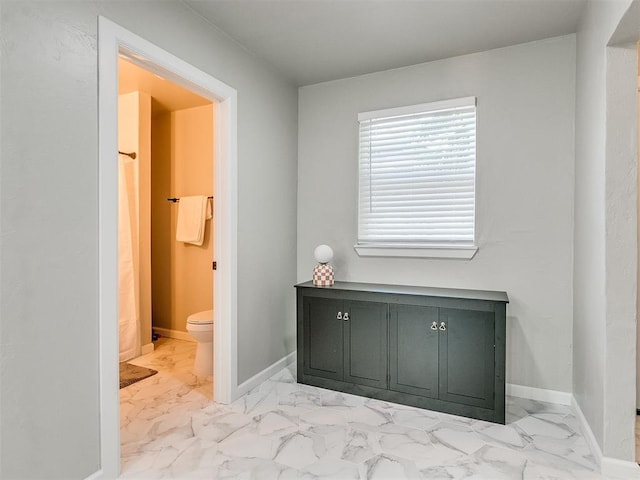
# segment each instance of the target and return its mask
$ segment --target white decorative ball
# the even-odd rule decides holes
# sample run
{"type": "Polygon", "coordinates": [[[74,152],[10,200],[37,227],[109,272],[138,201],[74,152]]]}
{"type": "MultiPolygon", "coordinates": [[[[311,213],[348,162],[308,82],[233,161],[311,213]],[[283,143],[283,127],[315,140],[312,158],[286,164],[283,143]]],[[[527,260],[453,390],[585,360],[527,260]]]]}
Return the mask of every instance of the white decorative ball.
{"type": "Polygon", "coordinates": [[[317,262],[322,264],[327,263],[331,261],[333,257],[333,250],[327,245],[319,245],[314,252],[314,256],[317,262]]]}

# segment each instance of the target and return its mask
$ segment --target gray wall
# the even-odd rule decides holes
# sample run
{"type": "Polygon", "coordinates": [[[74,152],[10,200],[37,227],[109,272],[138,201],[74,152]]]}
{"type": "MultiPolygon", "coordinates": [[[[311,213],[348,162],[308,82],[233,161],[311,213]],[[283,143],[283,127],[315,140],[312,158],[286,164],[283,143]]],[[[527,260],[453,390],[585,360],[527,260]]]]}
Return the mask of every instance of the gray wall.
{"type": "MultiPolygon", "coordinates": [[[[606,368],[608,352],[607,347],[608,326],[606,320],[607,313],[606,282],[607,276],[616,272],[606,272],[606,226],[605,157],[607,117],[606,112],[606,45],[630,2],[626,1],[588,2],[577,37],[576,70],[576,134],[574,269],[573,393],[605,455],[617,455],[628,460],[628,455],[606,451],[605,446],[605,423],[607,418],[605,396],[607,381],[606,368]]],[[[618,375],[622,366],[618,364],[612,374],[618,375]]],[[[626,260],[635,269],[635,257],[626,260]]],[[[611,391],[614,396],[619,392],[611,391]]]]}
{"type": "MultiPolygon", "coordinates": [[[[636,42],[627,48],[607,48],[607,63],[606,182],[605,186],[606,210],[606,247],[605,251],[606,265],[605,295],[606,301],[606,351],[604,387],[604,400],[605,410],[603,454],[607,456],[635,462],[635,407],[636,325],[637,267],[638,248],[637,237],[637,193],[638,187],[637,164],[637,66],[638,48],[636,42]]],[[[636,25],[640,39],[640,16],[636,25]]]]}
{"type": "Polygon", "coordinates": [[[296,207],[297,90],[268,69],[182,4],[175,2],[1,2],[1,85],[0,270],[2,274],[0,285],[0,478],[83,478],[99,469],[98,339],[97,104],[97,15],[103,15],[238,89],[239,190],[238,249],[238,287],[239,383],[294,350],[293,285],[295,279],[296,207]]]}
{"type": "MultiPolygon", "coordinates": [[[[637,222],[638,216],[637,202],[638,186],[637,166],[638,154],[638,42],[640,38],[640,0],[624,0],[620,8],[630,5],[624,14],[608,44],[606,51],[606,180],[605,188],[606,208],[606,291],[606,356],[604,392],[605,415],[604,424],[603,455],[636,463],[635,439],[636,431],[635,373],[633,368],[637,362],[637,324],[638,262],[637,222]]],[[[616,9],[616,18],[621,14],[616,9]]]]}
{"type": "Polygon", "coordinates": [[[480,289],[506,290],[509,294],[508,323],[507,381],[514,384],[571,392],[573,195],[574,157],[575,37],[569,36],[300,88],[299,105],[298,230],[298,281],[309,280],[314,263],[313,249],[324,242],[334,247],[336,276],[340,280],[480,289]],[[359,257],[353,249],[357,234],[357,112],[473,95],[477,97],[477,242],[480,249],[472,261],[359,257]]]}

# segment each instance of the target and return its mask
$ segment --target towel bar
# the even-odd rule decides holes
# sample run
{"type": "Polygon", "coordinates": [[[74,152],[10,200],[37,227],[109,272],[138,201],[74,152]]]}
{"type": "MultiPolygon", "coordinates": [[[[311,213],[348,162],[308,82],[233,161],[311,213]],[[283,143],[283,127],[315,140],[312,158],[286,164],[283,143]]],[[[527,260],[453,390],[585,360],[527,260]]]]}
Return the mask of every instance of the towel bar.
{"type": "MultiPolygon", "coordinates": [[[[167,198],[167,202],[168,201],[175,203],[179,202],[180,200],[180,198],[174,197],[170,197],[172,198],[167,198]]],[[[213,199],[213,196],[208,196],[208,199],[213,199]]]]}

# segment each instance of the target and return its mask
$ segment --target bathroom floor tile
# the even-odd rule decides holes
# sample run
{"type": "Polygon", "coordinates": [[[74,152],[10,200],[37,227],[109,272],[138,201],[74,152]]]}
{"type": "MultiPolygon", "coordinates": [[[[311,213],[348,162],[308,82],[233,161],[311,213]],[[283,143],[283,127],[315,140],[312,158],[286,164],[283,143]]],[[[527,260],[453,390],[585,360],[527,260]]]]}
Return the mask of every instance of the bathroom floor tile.
{"type": "Polygon", "coordinates": [[[295,383],[295,365],[286,368],[230,405],[213,404],[212,377],[202,378],[191,374],[196,343],[162,338],[156,345],[156,351],[130,362],[158,370],[158,374],[121,390],[122,478],[337,479],[411,478],[416,479],[508,479],[539,478],[603,480],[580,432],[575,417],[568,407],[507,396],[507,425],[501,425],[349,395],[295,383]]]}

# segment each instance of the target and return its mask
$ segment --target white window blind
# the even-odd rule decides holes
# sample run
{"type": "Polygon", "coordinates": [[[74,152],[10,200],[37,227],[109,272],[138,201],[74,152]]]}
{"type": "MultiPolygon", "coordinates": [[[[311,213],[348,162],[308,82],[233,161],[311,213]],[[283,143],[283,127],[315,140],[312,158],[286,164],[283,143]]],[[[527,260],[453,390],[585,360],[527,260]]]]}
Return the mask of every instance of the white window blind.
{"type": "Polygon", "coordinates": [[[359,114],[359,216],[358,245],[421,246],[468,246],[474,244],[475,204],[476,119],[476,105],[475,96],[459,99],[359,114]]]}

